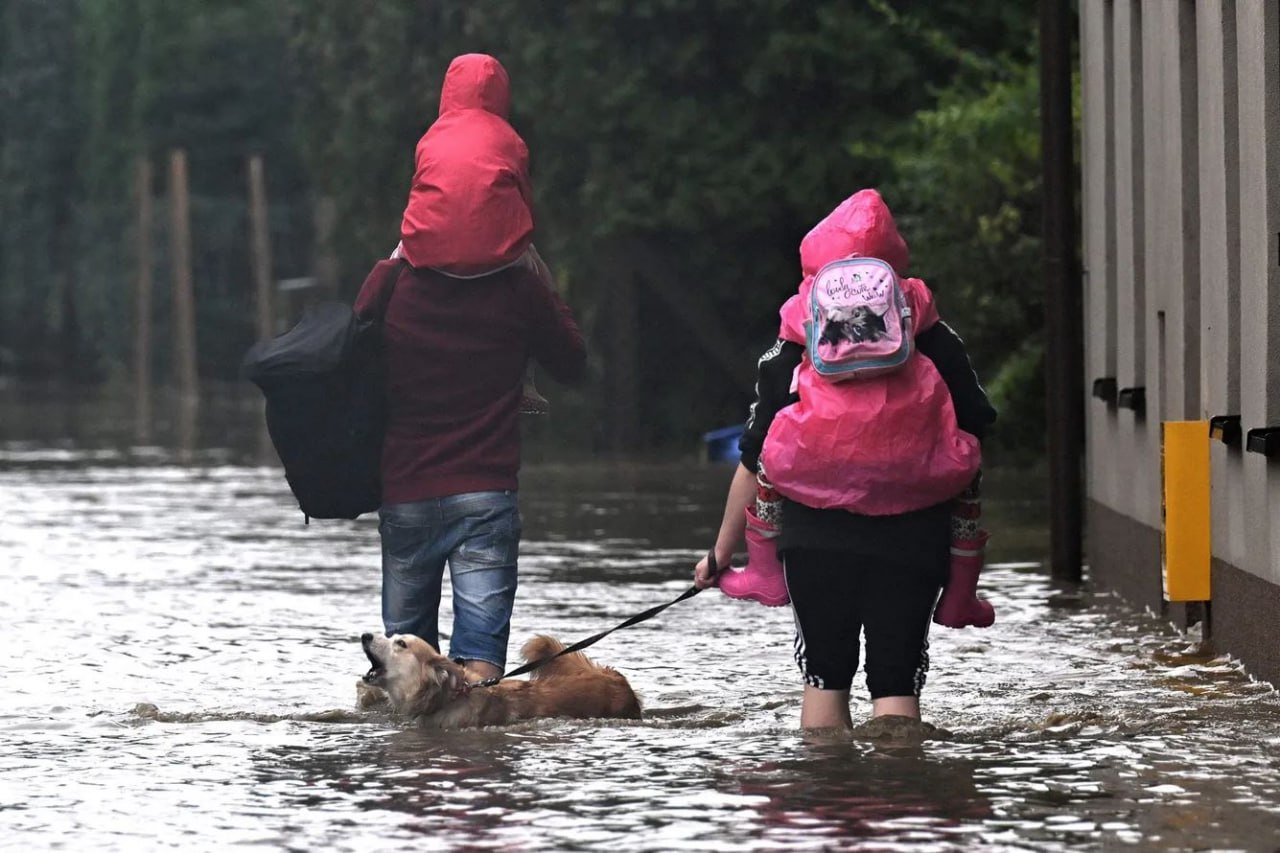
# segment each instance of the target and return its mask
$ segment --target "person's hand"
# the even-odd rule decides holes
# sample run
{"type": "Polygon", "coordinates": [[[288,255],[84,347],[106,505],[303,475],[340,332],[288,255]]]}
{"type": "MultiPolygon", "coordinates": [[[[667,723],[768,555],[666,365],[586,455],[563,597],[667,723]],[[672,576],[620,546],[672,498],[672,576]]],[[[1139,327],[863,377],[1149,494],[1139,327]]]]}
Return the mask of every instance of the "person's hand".
{"type": "Polygon", "coordinates": [[[699,589],[704,589],[715,585],[717,574],[728,568],[732,555],[731,551],[723,549],[718,542],[713,552],[717,570],[713,573],[710,565],[711,559],[711,554],[706,555],[695,565],[694,578],[694,585],[699,589]]]}

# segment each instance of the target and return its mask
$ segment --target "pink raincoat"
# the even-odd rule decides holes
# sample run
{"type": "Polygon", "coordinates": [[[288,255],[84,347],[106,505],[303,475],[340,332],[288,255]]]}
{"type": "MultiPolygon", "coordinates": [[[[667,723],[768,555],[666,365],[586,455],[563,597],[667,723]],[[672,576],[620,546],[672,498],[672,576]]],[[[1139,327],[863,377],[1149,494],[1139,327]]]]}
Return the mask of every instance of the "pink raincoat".
{"type": "MultiPolygon", "coordinates": [[[[760,463],[780,494],[810,507],[841,509],[866,515],[893,515],[920,509],[954,498],[970,484],[982,462],[978,439],[959,429],[949,391],[933,362],[915,352],[899,370],[871,378],[831,381],[816,373],[806,352],[793,381],[800,401],[777,412],[764,442],[760,463]]],[[[828,262],[851,256],[876,257],[889,263],[901,276],[909,261],[908,249],[879,193],[866,188],[851,196],[809,232],[800,245],[803,276],[799,289],[781,308],[780,338],[805,345],[813,276],[828,262]]],[[[931,293],[920,279],[902,278],[902,289],[911,310],[914,335],[939,322],[931,293]]]]}

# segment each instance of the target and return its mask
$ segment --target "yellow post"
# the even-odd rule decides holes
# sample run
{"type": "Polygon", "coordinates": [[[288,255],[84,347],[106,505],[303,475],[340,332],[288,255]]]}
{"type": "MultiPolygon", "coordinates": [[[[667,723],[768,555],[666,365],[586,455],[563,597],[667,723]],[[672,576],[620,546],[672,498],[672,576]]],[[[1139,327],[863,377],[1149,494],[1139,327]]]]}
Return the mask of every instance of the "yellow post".
{"type": "Polygon", "coordinates": [[[1163,517],[1164,526],[1162,546],[1164,598],[1170,602],[1205,601],[1210,599],[1211,530],[1209,421],[1165,421],[1162,426],[1163,517]]]}

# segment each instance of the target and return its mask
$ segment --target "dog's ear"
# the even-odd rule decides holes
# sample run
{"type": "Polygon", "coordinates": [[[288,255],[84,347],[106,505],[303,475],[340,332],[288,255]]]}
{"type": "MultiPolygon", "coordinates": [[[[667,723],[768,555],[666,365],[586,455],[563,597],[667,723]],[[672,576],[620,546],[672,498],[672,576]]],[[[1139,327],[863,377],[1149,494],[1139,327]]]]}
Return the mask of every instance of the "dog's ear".
{"type": "Polygon", "coordinates": [[[439,658],[429,664],[425,664],[426,670],[424,674],[427,678],[434,681],[446,690],[457,690],[462,686],[465,674],[461,666],[446,658],[439,658]]]}
{"type": "Polygon", "coordinates": [[[460,667],[446,658],[438,658],[432,661],[420,661],[421,675],[421,686],[412,702],[410,712],[415,715],[428,715],[440,710],[448,704],[463,685],[464,675],[460,667]]]}

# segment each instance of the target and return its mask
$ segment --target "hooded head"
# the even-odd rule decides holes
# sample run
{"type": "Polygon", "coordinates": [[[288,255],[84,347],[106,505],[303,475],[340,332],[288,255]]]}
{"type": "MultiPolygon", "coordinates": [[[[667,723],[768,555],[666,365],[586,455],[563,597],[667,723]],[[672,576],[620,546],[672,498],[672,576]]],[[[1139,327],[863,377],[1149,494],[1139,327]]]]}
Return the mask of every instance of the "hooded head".
{"type": "Polygon", "coordinates": [[[873,189],[863,189],[850,196],[815,226],[802,240],[800,248],[802,271],[805,277],[814,276],[825,264],[853,255],[877,258],[890,264],[900,276],[904,275],[909,262],[909,254],[907,246],[897,229],[891,213],[878,192],[873,189]]]}
{"type": "Polygon", "coordinates": [[[447,70],[442,87],[439,112],[441,116],[455,110],[481,109],[494,114],[504,119],[508,118],[510,103],[510,81],[505,69],[497,59],[486,54],[464,54],[453,59],[447,70]]]}
{"type": "Polygon", "coordinates": [[[510,104],[509,76],[497,59],[483,54],[468,54],[455,58],[447,70],[441,92],[440,115],[417,145],[414,181],[401,226],[402,254],[414,267],[429,267],[451,275],[467,277],[488,273],[513,263],[530,246],[534,226],[527,146],[506,120],[510,104]]]}
{"type": "Polygon", "coordinates": [[[889,263],[901,277],[905,295],[912,306],[916,332],[922,331],[937,321],[937,316],[929,293],[923,282],[905,277],[909,256],[907,245],[899,233],[888,207],[875,189],[862,189],[846,199],[811,230],[801,242],[800,250],[803,278],[797,293],[788,299],[780,310],[781,322],[779,336],[785,340],[802,343],[806,341],[805,325],[809,319],[809,295],[814,277],[825,264],[852,256],[873,257],[889,263]]]}

